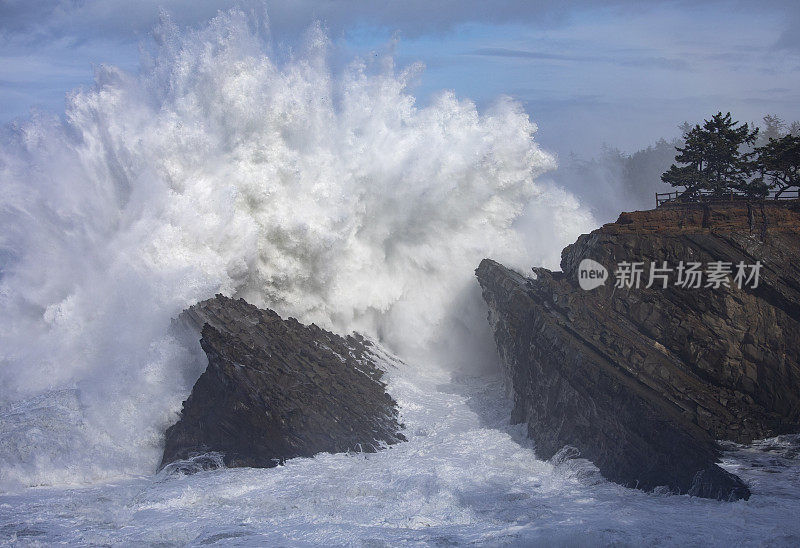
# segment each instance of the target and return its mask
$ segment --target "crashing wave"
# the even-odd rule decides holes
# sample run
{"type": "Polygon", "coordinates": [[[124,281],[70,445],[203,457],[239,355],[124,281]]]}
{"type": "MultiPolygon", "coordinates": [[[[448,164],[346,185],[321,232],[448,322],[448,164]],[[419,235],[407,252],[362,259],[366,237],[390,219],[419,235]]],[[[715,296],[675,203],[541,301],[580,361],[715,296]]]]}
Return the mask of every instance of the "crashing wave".
{"type": "Polygon", "coordinates": [[[52,428],[3,426],[0,436],[0,483],[57,483],[152,471],[158,460],[161,437],[204,365],[194,348],[169,332],[170,319],[193,303],[221,292],[339,332],[358,330],[376,338],[401,355],[454,361],[487,359],[493,351],[471,270],[488,254],[511,265],[552,264],[564,242],[591,225],[589,215],[565,191],[536,184],[535,178],[556,164],[533,140],[536,128],[518,103],[502,98],[483,113],[470,101],[445,91],[420,106],[408,86],[421,67],[396,68],[390,56],[355,61],[339,72],[327,65],[328,39],[317,26],[309,30],[304,50],[278,62],[263,33],[240,11],[221,14],[201,29],[181,30],[165,18],[135,75],[107,65],[98,69],[94,86],[69,94],[64,118],[41,116],[6,128],[0,153],[0,364],[0,405],[23,405],[33,397],[62,401],[65,388],[77,398],[69,419],[52,428]],[[58,455],[22,462],[18,456],[50,434],[58,437],[58,455]]]}

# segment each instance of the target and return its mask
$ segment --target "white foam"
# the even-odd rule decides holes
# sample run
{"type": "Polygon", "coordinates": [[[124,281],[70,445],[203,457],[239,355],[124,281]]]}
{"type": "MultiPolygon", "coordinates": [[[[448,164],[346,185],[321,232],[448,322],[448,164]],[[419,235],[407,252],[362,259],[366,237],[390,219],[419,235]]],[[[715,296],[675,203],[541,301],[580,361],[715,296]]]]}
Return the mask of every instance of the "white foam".
{"type": "Polygon", "coordinates": [[[165,473],[81,488],[39,488],[0,497],[0,542],[82,545],[176,544],[180,545],[397,546],[464,545],[515,546],[742,546],[796,546],[800,540],[799,510],[800,462],[792,453],[798,446],[771,439],[765,446],[725,455],[725,467],[741,476],[754,489],[750,501],[724,502],[680,496],[649,494],[605,481],[583,460],[538,461],[524,436],[525,426],[508,426],[509,409],[502,404],[502,385],[497,377],[459,377],[439,368],[401,364],[385,352],[390,390],[401,405],[408,441],[372,454],[324,454],[287,461],[286,465],[268,469],[222,469],[187,475],[165,473]]]}
{"type": "Polygon", "coordinates": [[[278,63],[257,26],[239,11],[218,16],[202,29],[185,31],[165,20],[137,74],[101,65],[93,87],[71,93],[63,119],[41,116],[8,129],[0,153],[0,257],[3,262],[0,283],[0,404],[50,396],[57,407],[67,389],[74,399],[66,415],[49,415],[49,425],[4,423],[0,432],[0,484],[48,484],[102,479],[127,474],[152,472],[159,458],[161,437],[203,366],[191,349],[168,333],[169,320],[189,304],[221,292],[342,332],[357,329],[382,341],[398,353],[427,361],[482,362],[491,359],[491,343],[472,270],[487,255],[519,267],[555,262],[562,246],[592,225],[588,214],[565,191],[536,184],[536,177],[556,164],[532,139],[536,129],[519,104],[503,98],[481,113],[472,102],[445,91],[424,106],[417,104],[408,86],[421,67],[397,68],[390,56],[354,63],[338,73],[327,67],[328,38],[315,26],[310,29],[305,49],[278,63]],[[20,459],[35,448],[46,448],[41,459],[20,459]]]}

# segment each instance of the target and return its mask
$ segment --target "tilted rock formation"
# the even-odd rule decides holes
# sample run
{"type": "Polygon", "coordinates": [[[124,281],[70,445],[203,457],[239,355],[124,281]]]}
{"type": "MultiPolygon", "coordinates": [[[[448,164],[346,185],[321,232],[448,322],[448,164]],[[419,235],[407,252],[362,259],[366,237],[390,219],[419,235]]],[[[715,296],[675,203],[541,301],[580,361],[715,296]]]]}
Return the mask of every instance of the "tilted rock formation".
{"type": "Polygon", "coordinates": [[[486,259],[476,272],[489,308],[490,323],[514,394],[514,420],[526,423],[540,457],[549,458],[566,445],[577,447],[611,481],[647,490],[666,485],[674,492],[721,499],[748,498],[749,492],[742,482],[716,465],[720,452],[715,440],[747,441],[800,430],[800,209],[796,201],[776,204],[736,203],[674,207],[622,214],[617,222],[584,235],[562,252],[561,273],[534,267],[535,277],[528,278],[486,259]],[[674,271],[667,288],[646,288],[651,261],[662,267],[665,260],[672,269],[683,262],[726,262],[762,265],[758,287],[750,285],[696,289],[675,287],[674,271]],[[604,285],[587,291],[578,287],[578,264],[588,257],[607,267],[610,276],[604,285]],[[615,288],[614,272],[621,261],[645,262],[641,288],[615,288]]]}
{"type": "Polygon", "coordinates": [[[202,329],[201,345],[208,358],[208,367],[197,381],[184,405],[179,421],[168,429],[161,467],[173,461],[211,452],[222,453],[226,466],[270,467],[297,456],[311,456],[319,452],[374,451],[383,444],[391,444],[405,439],[400,432],[395,401],[387,394],[368,342],[359,336],[343,338],[313,325],[306,326],[293,319],[283,320],[273,311],[259,309],[245,302],[218,295],[185,311],[178,320],[202,329]]]}

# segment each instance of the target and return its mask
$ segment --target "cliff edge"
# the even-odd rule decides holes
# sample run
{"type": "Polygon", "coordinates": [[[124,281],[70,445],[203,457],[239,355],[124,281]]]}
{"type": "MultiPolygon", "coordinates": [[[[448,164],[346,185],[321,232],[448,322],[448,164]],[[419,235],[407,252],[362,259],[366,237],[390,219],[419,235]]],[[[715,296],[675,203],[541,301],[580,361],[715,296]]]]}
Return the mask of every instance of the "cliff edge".
{"type": "Polygon", "coordinates": [[[749,497],[749,490],[738,478],[718,467],[718,439],[742,442],[800,430],[800,206],[795,201],[782,203],[740,203],[700,204],[628,213],[563,249],[560,273],[534,267],[534,276],[524,276],[488,259],[475,270],[489,308],[489,319],[514,397],[513,420],[526,423],[540,457],[549,458],[565,446],[574,446],[611,481],[647,490],[666,485],[672,492],[729,500],[749,497]],[[601,278],[607,270],[605,282],[592,289],[581,289],[580,276],[601,278]],[[700,272],[699,287],[687,282],[689,266],[700,272]],[[603,266],[587,273],[586,258],[603,266]],[[629,273],[640,268],[639,284],[629,273]]]}

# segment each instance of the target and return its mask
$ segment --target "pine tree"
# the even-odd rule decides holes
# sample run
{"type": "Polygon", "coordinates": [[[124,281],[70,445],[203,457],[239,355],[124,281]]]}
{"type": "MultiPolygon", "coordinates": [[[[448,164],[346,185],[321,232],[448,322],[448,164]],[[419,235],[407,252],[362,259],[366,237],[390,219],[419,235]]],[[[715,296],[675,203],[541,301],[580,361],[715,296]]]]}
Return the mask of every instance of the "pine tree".
{"type": "Polygon", "coordinates": [[[759,134],[757,144],[760,146],[767,144],[770,139],[778,139],[782,137],[786,134],[787,124],[779,116],[772,114],[768,114],[763,117],[764,126],[759,134]]]}
{"type": "Polygon", "coordinates": [[[705,120],[702,127],[698,124],[684,134],[685,146],[676,148],[678,153],[675,157],[676,162],[684,165],[679,167],[674,163],[662,176],[662,181],[678,187],[684,187],[687,195],[695,195],[698,191],[706,190],[716,194],[722,194],[734,190],[744,191],[749,194],[757,194],[765,185],[750,180],[754,167],[751,159],[752,153],[745,153],[740,150],[743,145],[753,145],[758,135],[758,129],[750,130],[748,125],[733,121],[730,112],[723,115],[720,111],[709,120],[705,120]]]}
{"type": "Polygon", "coordinates": [[[760,180],[766,179],[766,185],[777,190],[776,197],[788,189],[795,187],[800,187],[800,136],[789,134],[777,139],[771,138],[766,145],[759,147],[755,149],[756,158],[755,164],[761,175],[760,180]]]}

